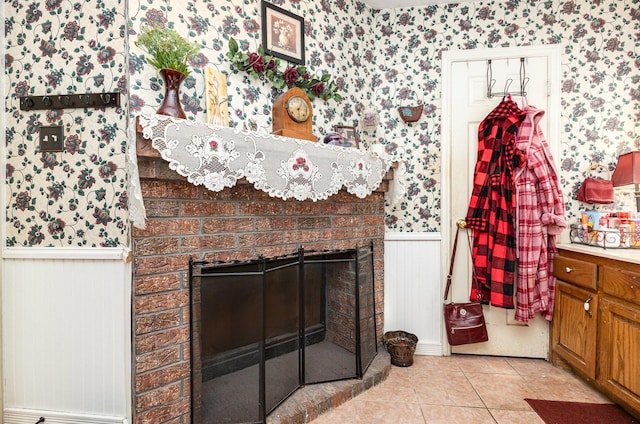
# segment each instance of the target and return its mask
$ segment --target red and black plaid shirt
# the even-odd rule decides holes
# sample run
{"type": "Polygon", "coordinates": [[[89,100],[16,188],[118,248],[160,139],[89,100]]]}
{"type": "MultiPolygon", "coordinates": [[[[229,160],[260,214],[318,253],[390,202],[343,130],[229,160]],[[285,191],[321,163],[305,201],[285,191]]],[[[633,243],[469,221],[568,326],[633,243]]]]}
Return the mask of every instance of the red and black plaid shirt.
{"type": "MultiPolygon", "coordinates": [[[[472,193],[466,218],[467,227],[474,230],[472,253],[474,267],[482,287],[482,301],[498,307],[514,309],[514,281],[516,265],[516,241],[514,228],[516,205],[516,197],[514,193],[514,183],[515,169],[523,165],[527,158],[520,152],[515,150],[515,136],[525,115],[508,95],[479,125],[478,138],[478,152],[472,193]]],[[[471,300],[478,300],[478,293],[472,289],[471,300]]]]}

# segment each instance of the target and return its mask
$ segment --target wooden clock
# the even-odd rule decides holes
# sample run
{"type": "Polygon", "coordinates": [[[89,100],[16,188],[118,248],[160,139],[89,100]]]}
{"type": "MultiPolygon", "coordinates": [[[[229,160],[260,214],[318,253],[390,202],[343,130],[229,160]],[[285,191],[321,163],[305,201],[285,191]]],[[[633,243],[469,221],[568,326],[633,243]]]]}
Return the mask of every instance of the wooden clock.
{"type": "Polygon", "coordinates": [[[312,105],[308,97],[303,90],[294,86],[281,95],[277,97],[273,105],[272,112],[272,133],[278,135],[294,138],[312,141],[317,141],[317,137],[313,134],[312,127],[312,105]]]}

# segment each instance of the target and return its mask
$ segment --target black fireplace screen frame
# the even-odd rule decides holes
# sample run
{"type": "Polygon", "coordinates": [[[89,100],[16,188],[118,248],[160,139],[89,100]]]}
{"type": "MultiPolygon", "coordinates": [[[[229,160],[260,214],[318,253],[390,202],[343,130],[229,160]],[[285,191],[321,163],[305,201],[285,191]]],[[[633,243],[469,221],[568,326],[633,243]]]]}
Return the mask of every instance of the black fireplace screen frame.
{"type": "Polygon", "coordinates": [[[191,307],[191,420],[192,424],[221,423],[263,424],[268,415],[297,390],[306,385],[362,377],[377,354],[373,243],[366,246],[343,250],[321,251],[307,251],[301,246],[297,252],[279,257],[227,262],[190,261],[189,268],[191,307]],[[249,328],[242,336],[234,331],[237,324],[249,328]],[[206,304],[212,299],[217,299],[215,307],[206,304]]]}

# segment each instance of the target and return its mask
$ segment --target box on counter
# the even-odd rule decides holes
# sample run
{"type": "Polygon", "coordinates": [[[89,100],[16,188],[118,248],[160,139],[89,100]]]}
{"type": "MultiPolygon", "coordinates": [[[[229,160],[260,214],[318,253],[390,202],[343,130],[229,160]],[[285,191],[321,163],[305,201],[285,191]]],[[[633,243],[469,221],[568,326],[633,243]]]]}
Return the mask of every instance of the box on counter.
{"type": "Polygon", "coordinates": [[[629,235],[630,242],[630,246],[633,247],[640,247],[640,220],[635,219],[631,219],[630,221],[629,219],[630,231],[630,237],[629,235]]]}
{"type": "Polygon", "coordinates": [[[582,212],[582,223],[583,227],[589,231],[595,231],[599,229],[600,216],[600,212],[595,210],[586,210],[582,212]]]}

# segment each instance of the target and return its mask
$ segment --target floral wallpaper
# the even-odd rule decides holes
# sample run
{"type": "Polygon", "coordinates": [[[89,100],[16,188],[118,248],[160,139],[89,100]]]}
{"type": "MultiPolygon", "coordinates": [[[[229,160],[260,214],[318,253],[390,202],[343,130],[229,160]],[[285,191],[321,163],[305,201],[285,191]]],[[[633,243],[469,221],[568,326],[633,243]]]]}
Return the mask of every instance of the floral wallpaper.
{"type": "Polygon", "coordinates": [[[128,244],[127,175],[125,158],[127,115],[126,32],[125,1],[87,1],[71,2],[59,0],[40,2],[21,0],[4,1],[5,116],[6,210],[5,242],[8,247],[21,246],[55,247],[76,246],[115,246],[128,244]],[[20,111],[20,97],[65,94],[101,93],[102,92],[121,92],[121,108],[45,110],[20,111]],[[64,131],[64,152],[39,152],[39,130],[40,126],[62,126],[64,131]]]}
{"type": "MultiPolygon", "coordinates": [[[[163,23],[204,46],[192,63],[193,72],[182,85],[181,100],[188,119],[206,121],[203,74],[207,65],[227,75],[230,126],[261,132],[271,131],[271,104],[278,93],[270,84],[231,70],[226,58],[229,37],[235,38],[243,48],[253,52],[261,43],[260,0],[181,1],[80,1],[76,2],[5,0],[6,148],[6,243],[10,246],[109,246],[128,243],[125,154],[131,117],[138,113],[153,113],[162,100],[163,82],[134,43],[141,24],[163,23]],[[19,96],[104,91],[122,92],[123,108],[20,112],[19,96]],[[37,152],[39,125],[63,125],[65,130],[65,153],[37,152]]],[[[448,49],[469,49],[525,45],[560,44],[563,49],[561,179],[570,216],[575,216],[582,206],[573,199],[588,163],[595,160],[613,167],[619,153],[640,148],[640,35],[640,8],[634,0],[568,1],[492,1],[373,11],[358,0],[275,0],[274,4],[305,18],[306,64],[312,73],[329,72],[344,92],[344,102],[314,100],[314,129],[320,138],[336,125],[358,125],[365,108],[380,111],[380,123],[375,130],[360,130],[361,146],[382,143],[386,151],[407,164],[407,197],[399,205],[387,207],[387,226],[390,231],[440,231],[440,167],[441,51],[448,49]],[[426,105],[421,120],[413,124],[403,124],[396,111],[398,105],[420,100],[426,105]]]]}
{"type": "Polygon", "coordinates": [[[575,200],[575,195],[591,160],[613,168],[620,153],[640,148],[640,5],[635,0],[518,1],[520,0],[465,3],[399,10],[384,10],[376,12],[372,23],[373,37],[370,65],[378,69],[372,85],[382,115],[386,151],[396,153],[408,162],[409,174],[407,178],[408,196],[399,206],[387,209],[387,227],[394,231],[440,231],[439,211],[441,90],[441,51],[449,49],[469,49],[531,45],[560,44],[562,48],[562,121],[561,158],[555,158],[560,165],[559,171],[569,218],[576,217],[584,205],[575,200]],[[412,127],[401,124],[395,111],[399,99],[404,100],[413,95],[426,104],[422,120],[412,127]]]}
{"type": "MultiPolygon", "coordinates": [[[[244,52],[255,52],[262,43],[260,0],[229,0],[202,4],[177,2],[163,2],[161,7],[154,0],[141,0],[138,10],[130,10],[132,36],[134,40],[142,25],[165,25],[201,43],[203,48],[198,56],[191,63],[193,71],[183,85],[181,92],[183,108],[189,119],[206,122],[204,68],[208,66],[227,75],[230,126],[258,132],[271,133],[271,106],[276,96],[280,94],[269,82],[255,79],[248,74],[232,69],[227,56],[229,39],[234,38],[244,52]]],[[[353,0],[324,1],[310,0],[279,1],[273,3],[305,19],[305,63],[310,74],[319,76],[327,71],[347,98],[339,104],[334,100],[315,99],[313,103],[314,131],[321,137],[338,125],[358,125],[361,99],[373,98],[374,93],[368,89],[372,69],[364,64],[365,48],[370,38],[372,11],[361,2],[353,0]]],[[[146,63],[144,52],[131,43],[130,70],[132,77],[131,113],[152,113],[158,108],[163,90],[162,81],[155,70],[146,63]]],[[[280,70],[284,70],[284,60],[280,70]]]]}
{"type": "MultiPolygon", "coordinates": [[[[640,61],[638,57],[640,8],[632,1],[488,1],[398,9],[374,10],[352,1],[290,1],[273,2],[305,18],[307,64],[311,69],[331,72],[345,91],[342,103],[314,101],[314,130],[321,137],[338,124],[359,126],[361,145],[383,144],[387,153],[406,163],[408,170],[406,177],[407,196],[399,205],[387,205],[386,223],[390,231],[440,231],[440,180],[441,52],[448,49],[469,49],[529,45],[562,44],[562,84],[563,132],[561,141],[560,173],[569,216],[574,217],[583,206],[574,199],[584,171],[592,160],[613,168],[619,153],[640,148],[640,61]],[[418,123],[405,124],[398,115],[397,106],[421,102],[426,106],[418,123]],[[380,111],[380,123],[375,130],[365,130],[359,124],[363,112],[368,109],[380,111]]],[[[197,70],[209,64],[228,76],[230,124],[254,131],[270,131],[271,104],[277,92],[268,84],[232,70],[225,59],[228,37],[235,37],[247,51],[256,51],[261,39],[259,3],[230,0],[219,6],[209,6],[211,18],[205,22],[183,10],[142,7],[139,13],[132,13],[132,28],[151,20],[173,23],[197,39],[206,39],[201,57],[194,64],[197,70]]],[[[139,82],[132,87],[134,109],[149,113],[158,105],[157,86],[149,66],[141,66],[139,82]]],[[[182,104],[189,104],[192,119],[205,120],[201,71],[193,74],[182,104]]],[[[131,63],[142,63],[142,58],[134,50],[131,63]]]]}

